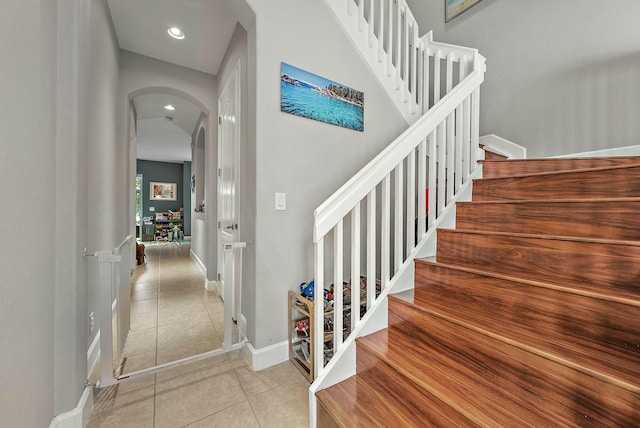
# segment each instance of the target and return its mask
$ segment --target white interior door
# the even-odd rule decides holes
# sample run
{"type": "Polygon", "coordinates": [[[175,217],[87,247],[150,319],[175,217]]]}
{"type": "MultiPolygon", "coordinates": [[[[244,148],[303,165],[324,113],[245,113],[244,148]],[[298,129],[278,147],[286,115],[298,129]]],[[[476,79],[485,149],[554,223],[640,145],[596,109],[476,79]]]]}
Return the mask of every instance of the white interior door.
{"type": "Polygon", "coordinates": [[[240,102],[239,71],[240,63],[225,83],[223,90],[218,101],[219,122],[218,131],[219,160],[218,169],[218,219],[219,235],[218,260],[219,272],[218,291],[225,301],[225,314],[228,306],[231,310],[231,317],[236,321],[239,311],[238,304],[239,298],[238,284],[233,284],[233,257],[225,257],[225,244],[231,245],[239,241],[238,204],[238,182],[240,131],[240,102]]]}

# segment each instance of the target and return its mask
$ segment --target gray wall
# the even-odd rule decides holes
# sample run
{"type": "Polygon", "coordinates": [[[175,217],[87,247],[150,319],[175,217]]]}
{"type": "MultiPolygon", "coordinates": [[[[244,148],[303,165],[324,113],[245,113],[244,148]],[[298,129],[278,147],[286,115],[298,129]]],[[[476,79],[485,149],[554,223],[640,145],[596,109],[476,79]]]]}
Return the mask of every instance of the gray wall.
{"type": "MultiPolygon", "coordinates": [[[[119,244],[129,233],[128,219],[134,208],[129,209],[127,203],[129,196],[127,189],[128,165],[124,155],[128,150],[128,133],[119,136],[120,117],[125,114],[124,105],[119,104],[119,49],[105,0],[93,0],[91,27],[91,61],[90,65],[91,81],[88,103],[88,173],[87,185],[90,190],[88,194],[88,248],[90,252],[110,250],[119,244]],[[119,137],[124,139],[119,143],[119,137]]],[[[87,259],[89,270],[88,309],[84,316],[84,326],[88,324],[89,313],[93,312],[97,323],[100,314],[97,264],[94,259],[87,259]]],[[[90,345],[99,331],[97,326],[89,337],[90,345]]],[[[133,177],[129,185],[133,189],[133,177]]]]}
{"type": "Polygon", "coordinates": [[[184,213],[183,214],[183,231],[186,236],[191,236],[191,215],[192,211],[191,196],[191,162],[184,162],[183,167],[183,185],[182,189],[184,213]]]}
{"type": "Polygon", "coordinates": [[[255,348],[260,348],[287,340],[287,291],[297,288],[298,284],[313,278],[313,253],[312,232],[313,210],[318,206],[405,129],[406,124],[326,4],[315,0],[275,0],[268,2],[253,0],[249,2],[256,14],[255,42],[255,89],[256,211],[255,246],[256,261],[255,284],[248,284],[255,309],[254,318],[248,320],[248,336],[255,348]],[[363,91],[365,95],[365,132],[359,132],[280,112],[280,65],[282,61],[363,91]],[[287,211],[274,211],[274,195],[277,191],[287,194],[287,211]]]}
{"type": "Polygon", "coordinates": [[[640,14],[640,2],[633,0],[610,2],[599,0],[530,1],[526,0],[485,0],[449,23],[444,23],[444,2],[440,0],[407,0],[423,32],[434,30],[434,40],[476,47],[487,59],[487,76],[481,91],[481,134],[493,133],[528,147],[530,157],[565,154],[640,144],[640,101],[640,54],[637,47],[640,34],[637,18],[640,14]]]}
{"type": "Polygon", "coordinates": [[[184,191],[183,168],[183,164],[142,160],[137,160],[137,174],[143,174],[143,180],[142,196],[143,206],[143,216],[153,216],[156,212],[177,211],[182,207],[184,207],[183,202],[184,191]],[[177,183],[177,201],[172,201],[150,200],[150,182],[158,182],[177,183]],[[152,212],[149,210],[150,206],[156,209],[152,212]]]}
{"type": "Polygon", "coordinates": [[[54,255],[56,123],[53,108],[55,104],[56,43],[56,4],[45,0],[39,1],[10,0],[3,2],[0,17],[0,67],[3,76],[0,80],[0,91],[5,106],[0,117],[0,183],[11,183],[3,200],[4,223],[10,228],[13,238],[10,250],[0,258],[0,267],[3,274],[0,289],[0,321],[2,328],[0,339],[0,375],[4,391],[0,396],[3,426],[48,427],[54,414],[53,384],[54,380],[54,293],[55,259],[54,255]],[[49,219],[43,222],[42,213],[49,213],[49,219]]]}

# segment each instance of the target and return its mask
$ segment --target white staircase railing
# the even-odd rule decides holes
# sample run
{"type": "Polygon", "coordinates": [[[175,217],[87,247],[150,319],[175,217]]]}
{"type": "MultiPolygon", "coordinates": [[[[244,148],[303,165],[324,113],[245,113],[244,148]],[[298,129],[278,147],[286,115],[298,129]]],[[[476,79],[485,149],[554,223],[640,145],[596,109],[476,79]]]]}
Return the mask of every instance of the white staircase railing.
{"type": "Polygon", "coordinates": [[[469,49],[433,42],[431,32],[420,37],[418,25],[405,0],[325,0],[340,22],[405,119],[410,125],[417,120],[447,92],[469,73],[468,65],[464,62],[469,58],[469,49]],[[435,67],[442,62],[447,62],[446,74],[441,73],[441,67],[435,67]],[[430,80],[429,73],[434,74],[430,80]],[[423,82],[431,82],[430,86],[423,82]],[[432,84],[440,81],[439,85],[432,84]]]}
{"type": "Polygon", "coordinates": [[[431,33],[418,39],[418,28],[404,0],[326,0],[352,36],[362,40],[363,57],[375,60],[372,67],[384,68],[385,84],[405,106],[405,117],[416,116],[411,126],[318,208],[314,211],[314,273],[316,293],[314,316],[314,342],[325,346],[314,346],[315,380],[311,388],[311,401],[315,391],[322,383],[332,363],[326,360],[327,353],[336,360],[352,346],[372,311],[384,303],[388,293],[402,278],[425,243],[428,230],[435,225],[447,206],[451,204],[476,170],[479,156],[479,88],[484,79],[485,66],[484,59],[476,50],[433,42],[431,33]],[[322,298],[321,287],[327,290],[332,282],[334,286],[332,323],[325,323],[326,302],[322,298]],[[343,282],[351,282],[351,296],[343,296],[343,282]],[[361,275],[367,278],[366,287],[361,291],[361,275]],[[367,309],[364,319],[359,309],[362,303],[367,309]],[[350,310],[349,318],[343,316],[350,310]]]}

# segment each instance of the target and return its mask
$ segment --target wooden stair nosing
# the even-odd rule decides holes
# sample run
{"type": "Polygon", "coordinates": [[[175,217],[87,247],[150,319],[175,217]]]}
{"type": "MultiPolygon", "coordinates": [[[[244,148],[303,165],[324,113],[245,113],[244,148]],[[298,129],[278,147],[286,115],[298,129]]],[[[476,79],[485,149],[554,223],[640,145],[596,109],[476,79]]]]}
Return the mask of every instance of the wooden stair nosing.
{"type": "Polygon", "coordinates": [[[640,316],[639,308],[610,302],[605,302],[577,295],[570,299],[553,298],[560,293],[547,288],[537,287],[518,281],[509,281],[480,273],[473,273],[448,266],[443,266],[433,263],[416,268],[416,286],[411,300],[393,294],[388,298],[399,300],[398,304],[412,304],[415,309],[426,311],[477,331],[494,337],[563,364],[569,364],[575,369],[607,380],[627,389],[640,393],[640,347],[640,331],[635,320],[640,316]],[[603,312],[611,313],[605,322],[596,315],[603,312]],[[540,331],[546,332],[541,337],[540,331]]]}
{"type": "Polygon", "coordinates": [[[517,174],[505,176],[481,178],[474,179],[473,182],[496,181],[508,179],[521,178],[538,177],[559,176],[575,174],[584,174],[607,171],[623,171],[627,169],[635,169],[640,168],[640,157],[638,162],[634,163],[619,165],[585,168],[564,170],[527,173],[517,174]]]}
{"type": "Polygon", "coordinates": [[[457,408],[462,404],[466,416],[485,426],[512,426],[519,425],[546,426],[571,425],[571,421],[586,415],[593,421],[612,418],[624,425],[640,416],[635,406],[640,403],[638,395],[598,379],[583,375],[571,368],[459,326],[429,314],[421,313],[420,320],[409,322],[396,313],[390,312],[390,328],[359,339],[358,346],[377,355],[380,359],[444,401],[457,408]],[[581,399],[574,401],[577,394],[581,399]],[[406,362],[413,361],[413,367],[406,362]],[[581,386],[575,389],[577,381],[581,386]]]}

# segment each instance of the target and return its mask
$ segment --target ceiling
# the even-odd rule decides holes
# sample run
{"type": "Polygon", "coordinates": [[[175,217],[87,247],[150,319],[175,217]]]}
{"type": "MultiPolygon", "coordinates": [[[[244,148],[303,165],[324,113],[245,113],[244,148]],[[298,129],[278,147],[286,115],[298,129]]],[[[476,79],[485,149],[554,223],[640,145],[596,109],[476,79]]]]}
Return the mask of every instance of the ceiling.
{"type": "MultiPolygon", "coordinates": [[[[107,0],[119,46],[123,49],[160,60],[214,75],[217,73],[238,20],[224,0],[107,0]],[[167,31],[170,26],[178,26],[185,34],[185,40],[175,40],[168,35],[167,31]]],[[[138,129],[137,138],[139,159],[179,162],[191,159],[191,137],[200,115],[200,110],[189,102],[175,96],[160,94],[151,94],[138,97],[134,101],[138,118],[138,129]],[[176,110],[168,113],[163,107],[168,104],[174,105],[176,110]],[[166,120],[165,116],[173,117],[173,121],[166,120]]]]}

